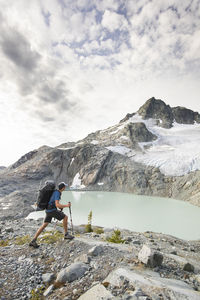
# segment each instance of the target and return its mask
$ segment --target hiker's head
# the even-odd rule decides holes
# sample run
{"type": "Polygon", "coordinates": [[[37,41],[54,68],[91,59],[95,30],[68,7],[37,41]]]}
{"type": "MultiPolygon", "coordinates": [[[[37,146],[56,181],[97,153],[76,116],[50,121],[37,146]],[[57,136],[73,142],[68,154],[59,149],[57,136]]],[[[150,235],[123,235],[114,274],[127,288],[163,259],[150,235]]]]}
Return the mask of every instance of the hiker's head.
{"type": "Polygon", "coordinates": [[[65,189],[68,185],[66,183],[62,182],[58,184],[58,187],[60,191],[64,191],[65,189]]]}

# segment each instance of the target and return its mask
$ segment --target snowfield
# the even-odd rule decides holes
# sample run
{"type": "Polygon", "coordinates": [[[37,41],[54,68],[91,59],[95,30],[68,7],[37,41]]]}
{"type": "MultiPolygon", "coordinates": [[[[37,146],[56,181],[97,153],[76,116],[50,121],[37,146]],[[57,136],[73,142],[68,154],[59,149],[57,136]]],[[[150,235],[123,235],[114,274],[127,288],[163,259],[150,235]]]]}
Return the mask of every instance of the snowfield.
{"type": "Polygon", "coordinates": [[[163,174],[171,176],[181,176],[188,173],[193,171],[200,170],[200,124],[195,123],[194,125],[179,124],[175,122],[173,123],[173,127],[169,129],[162,128],[156,125],[156,120],[153,119],[143,120],[142,117],[137,114],[124,123],[124,127],[127,123],[131,122],[135,123],[139,122],[143,122],[146,126],[148,130],[157,136],[157,140],[151,142],[143,143],[139,143],[143,153],[136,153],[133,155],[134,151],[122,145],[120,145],[113,147],[107,147],[107,149],[131,157],[134,161],[142,163],[149,166],[158,167],[163,174]]]}
{"type": "Polygon", "coordinates": [[[143,163],[150,166],[158,167],[163,174],[171,176],[180,176],[188,173],[193,171],[200,170],[200,124],[189,125],[183,124],[174,123],[172,128],[168,129],[162,128],[155,125],[155,120],[143,120],[138,116],[134,116],[128,121],[135,122],[144,122],[148,130],[154,134],[159,138],[153,142],[145,143],[139,143],[143,150],[143,153],[139,154],[139,153],[134,156],[133,159],[138,162],[143,163]],[[145,146],[149,146],[149,148],[145,149],[145,146]]]}

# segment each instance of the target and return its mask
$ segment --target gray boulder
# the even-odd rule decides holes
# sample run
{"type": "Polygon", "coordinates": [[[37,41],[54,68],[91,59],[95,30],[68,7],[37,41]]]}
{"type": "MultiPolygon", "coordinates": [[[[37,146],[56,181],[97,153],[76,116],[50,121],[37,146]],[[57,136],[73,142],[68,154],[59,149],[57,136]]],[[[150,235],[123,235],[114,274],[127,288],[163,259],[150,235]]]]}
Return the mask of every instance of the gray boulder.
{"type": "Polygon", "coordinates": [[[74,260],[74,262],[81,262],[87,264],[89,264],[91,260],[91,256],[90,258],[87,254],[83,254],[81,255],[74,260]]]}
{"type": "Polygon", "coordinates": [[[42,278],[43,282],[48,283],[52,282],[55,278],[55,277],[54,273],[46,273],[42,275],[42,278]]]}
{"type": "Polygon", "coordinates": [[[138,255],[138,259],[143,263],[148,266],[153,268],[159,266],[161,266],[163,259],[163,255],[159,252],[152,249],[146,245],[143,245],[143,246],[138,255]]]}
{"type": "Polygon", "coordinates": [[[96,246],[95,246],[89,250],[88,255],[93,256],[97,256],[101,254],[102,252],[103,254],[103,247],[100,245],[96,246]]]}
{"type": "Polygon", "coordinates": [[[63,283],[67,282],[71,282],[81,277],[85,274],[86,270],[87,272],[89,268],[89,266],[83,263],[74,263],[68,267],[61,270],[58,274],[56,280],[56,282],[63,283]]]}

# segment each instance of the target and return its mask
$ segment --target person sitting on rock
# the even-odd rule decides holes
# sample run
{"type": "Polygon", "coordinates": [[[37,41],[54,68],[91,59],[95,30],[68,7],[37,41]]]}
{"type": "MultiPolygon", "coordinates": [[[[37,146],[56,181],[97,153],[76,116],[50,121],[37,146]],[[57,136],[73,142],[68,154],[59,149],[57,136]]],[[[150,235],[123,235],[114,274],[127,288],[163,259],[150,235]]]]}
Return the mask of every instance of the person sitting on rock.
{"type": "Polygon", "coordinates": [[[54,218],[60,221],[63,220],[63,224],[65,235],[64,234],[64,239],[68,239],[70,240],[74,238],[74,236],[70,235],[68,232],[68,217],[61,211],[63,208],[72,206],[71,205],[70,201],[67,205],[60,204],[61,195],[62,193],[65,189],[67,185],[63,182],[62,182],[58,184],[58,190],[55,190],[52,195],[48,204],[48,206],[46,210],[46,215],[44,221],[44,222],[41,226],[37,231],[34,237],[30,243],[29,242],[29,246],[36,248],[40,247],[39,246],[36,241],[38,237],[42,232],[48,225],[50,223],[51,223],[52,218],[54,218]],[[57,210],[60,209],[62,209],[61,210],[57,210]]]}

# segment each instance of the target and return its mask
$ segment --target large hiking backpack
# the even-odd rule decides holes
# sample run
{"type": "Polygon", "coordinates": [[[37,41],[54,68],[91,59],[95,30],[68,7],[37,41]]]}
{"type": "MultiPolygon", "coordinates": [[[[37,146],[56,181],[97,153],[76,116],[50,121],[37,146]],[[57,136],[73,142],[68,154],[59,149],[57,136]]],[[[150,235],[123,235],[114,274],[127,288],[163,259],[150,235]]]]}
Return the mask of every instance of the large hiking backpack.
{"type": "Polygon", "coordinates": [[[39,190],[39,193],[37,201],[37,207],[42,210],[46,209],[48,205],[48,203],[54,191],[56,186],[54,181],[48,180],[50,181],[46,181],[44,186],[39,190]]]}

